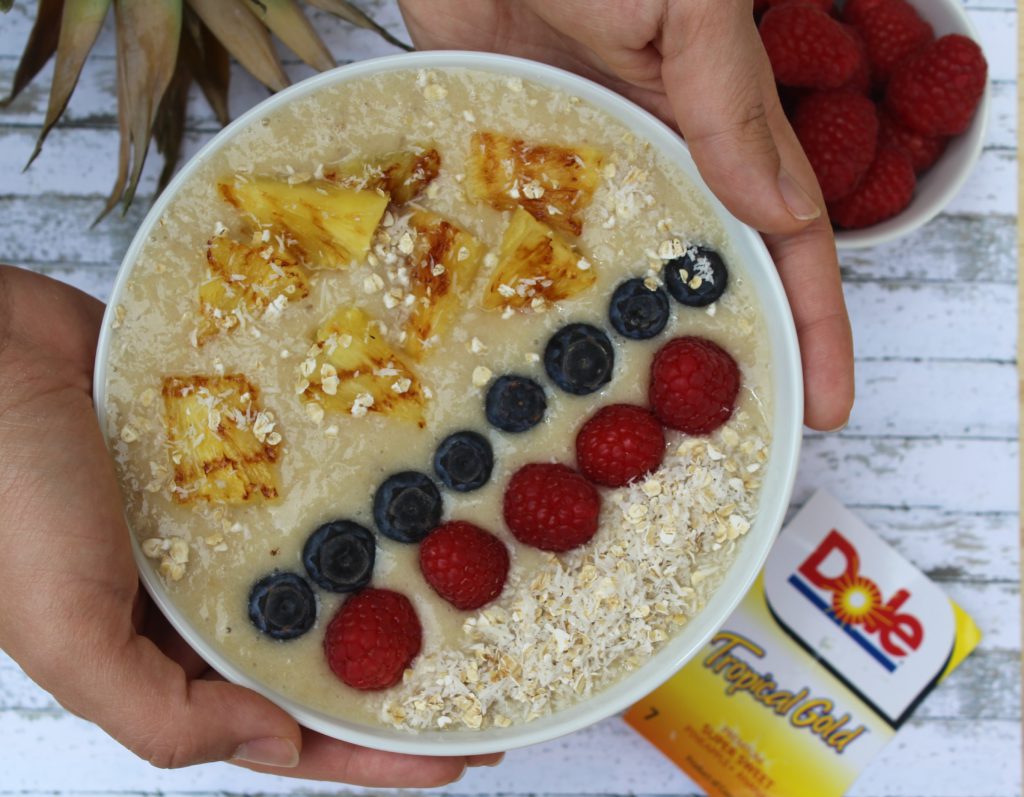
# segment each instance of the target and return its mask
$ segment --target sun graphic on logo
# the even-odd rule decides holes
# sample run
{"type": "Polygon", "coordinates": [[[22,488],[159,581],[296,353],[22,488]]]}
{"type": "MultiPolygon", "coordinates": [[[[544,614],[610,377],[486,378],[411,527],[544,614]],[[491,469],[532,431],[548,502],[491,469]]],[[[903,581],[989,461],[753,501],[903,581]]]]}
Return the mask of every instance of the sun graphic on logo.
{"type": "Polygon", "coordinates": [[[881,606],[882,598],[877,586],[869,580],[862,577],[843,575],[833,587],[832,611],[839,621],[849,625],[862,624],[871,625],[871,619],[881,606]]]}

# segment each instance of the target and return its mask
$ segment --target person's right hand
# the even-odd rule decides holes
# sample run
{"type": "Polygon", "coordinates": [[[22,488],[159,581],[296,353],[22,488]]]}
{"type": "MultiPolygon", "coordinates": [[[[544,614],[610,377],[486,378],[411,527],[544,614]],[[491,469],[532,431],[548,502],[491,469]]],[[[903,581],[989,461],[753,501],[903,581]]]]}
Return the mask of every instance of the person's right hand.
{"type": "Polygon", "coordinates": [[[527,57],[565,68],[607,85],[678,128],[688,143],[696,165],[712,190],[734,215],[762,232],[783,282],[795,321],[803,363],[806,425],[831,431],[846,425],[854,396],[854,361],[850,325],[844,302],[834,239],[814,173],[780,105],[770,64],[755,27],[750,0],[498,0],[398,0],[411,35],[417,47],[483,50],[527,57]]]}
{"type": "Polygon", "coordinates": [[[92,405],[92,365],[103,305],[75,289],[29,272],[0,265],[0,549],[0,581],[5,589],[0,611],[0,647],[69,711],[94,722],[139,756],[160,767],[179,767],[202,762],[227,761],[269,773],[371,786],[419,787],[443,785],[457,779],[468,765],[495,764],[502,756],[426,757],[392,754],[362,748],[300,728],[288,714],[255,692],[223,681],[175,634],[141,588],[132,555],[117,480],[92,405]]]}

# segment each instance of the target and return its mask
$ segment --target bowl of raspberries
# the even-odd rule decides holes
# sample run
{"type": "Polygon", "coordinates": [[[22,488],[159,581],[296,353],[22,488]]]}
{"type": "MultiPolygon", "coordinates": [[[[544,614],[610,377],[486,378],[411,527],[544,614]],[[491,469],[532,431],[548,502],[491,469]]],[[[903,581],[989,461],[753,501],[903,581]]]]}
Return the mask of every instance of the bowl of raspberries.
{"type": "Polygon", "coordinates": [[[815,171],[840,248],[871,247],[911,232],[936,216],[963,185],[979,157],[984,141],[989,99],[987,63],[974,28],[958,0],[754,0],[758,28],[771,64],[785,111],[815,171]]]}

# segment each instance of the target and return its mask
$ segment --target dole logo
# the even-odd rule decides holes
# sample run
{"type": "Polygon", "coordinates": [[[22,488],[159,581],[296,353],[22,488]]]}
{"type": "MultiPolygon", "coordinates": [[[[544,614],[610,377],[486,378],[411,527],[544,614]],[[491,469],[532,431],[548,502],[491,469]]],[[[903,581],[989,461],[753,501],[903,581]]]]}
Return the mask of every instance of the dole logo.
{"type": "Polygon", "coordinates": [[[860,558],[856,547],[834,528],[789,578],[790,583],[842,627],[860,646],[890,672],[896,669],[895,659],[901,659],[919,648],[924,638],[923,625],[916,616],[899,610],[911,596],[908,589],[899,588],[886,602],[876,582],[862,575],[860,558]],[[821,592],[830,597],[823,600],[821,592]]]}

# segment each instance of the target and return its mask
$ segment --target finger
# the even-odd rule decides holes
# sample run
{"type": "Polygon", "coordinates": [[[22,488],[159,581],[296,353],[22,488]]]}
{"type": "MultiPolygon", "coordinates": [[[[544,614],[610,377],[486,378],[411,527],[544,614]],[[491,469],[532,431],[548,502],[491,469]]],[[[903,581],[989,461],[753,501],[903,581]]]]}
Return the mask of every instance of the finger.
{"type": "Polygon", "coordinates": [[[822,218],[795,234],[764,237],[782,279],[793,314],[800,346],[804,384],[806,426],[823,431],[835,431],[847,423],[854,400],[854,368],[852,336],[842,291],[839,269],[831,230],[826,219],[822,218]]]}
{"type": "Polygon", "coordinates": [[[200,677],[210,669],[208,664],[175,630],[166,618],[149,599],[140,585],[140,591],[143,595],[142,619],[136,626],[140,634],[150,639],[163,652],[166,657],[180,666],[189,680],[200,677]]]}
{"type": "Polygon", "coordinates": [[[362,747],[328,737],[304,728],[301,760],[297,768],[284,770],[275,767],[232,762],[260,772],[317,780],[340,782],[354,785],[381,788],[426,788],[444,785],[459,779],[466,770],[467,760],[464,756],[441,757],[395,754],[362,747]]]}
{"type": "Polygon", "coordinates": [[[467,764],[471,767],[494,767],[500,764],[504,759],[506,753],[493,753],[491,754],[484,754],[467,756],[467,764]]]}
{"type": "Polygon", "coordinates": [[[678,126],[688,143],[697,166],[712,190],[736,216],[762,231],[773,233],[795,232],[822,213],[816,182],[804,175],[790,173],[776,146],[768,116],[775,113],[779,102],[774,88],[765,91],[765,76],[771,76],[770,67],[747,4],[733,0],[704,0],[700,2],[670,4],[662,34],[663,80],[678,126]]]}
{"type": "Polygon", "coordinates": [[[91,719],[121,743],[153,765],[163,768],[175,768],[205,762],[243,759],[290,768],[298,763],[302,742],[299,725],[281,709],[253,691],[216,679],[189,680],[181,667],[169,659],[149,638],[132,635],[125,643],[114,646],[92,638],[81,649],[103,651],[92,665],[82,669],[82,683],[65,683],[61,699],[78,713],[91,719]]]}

